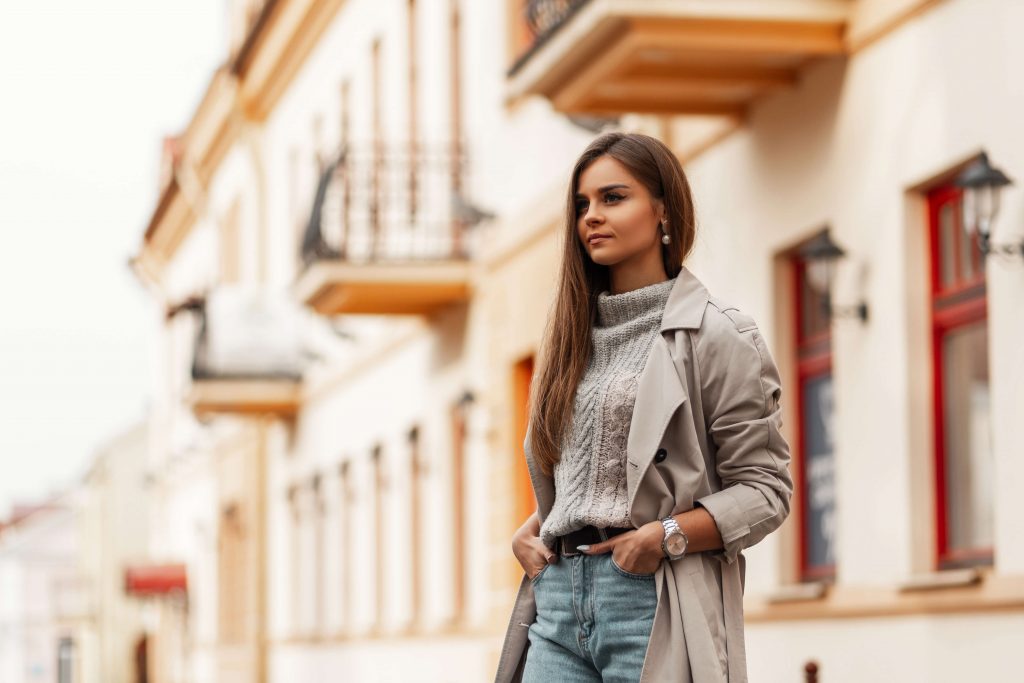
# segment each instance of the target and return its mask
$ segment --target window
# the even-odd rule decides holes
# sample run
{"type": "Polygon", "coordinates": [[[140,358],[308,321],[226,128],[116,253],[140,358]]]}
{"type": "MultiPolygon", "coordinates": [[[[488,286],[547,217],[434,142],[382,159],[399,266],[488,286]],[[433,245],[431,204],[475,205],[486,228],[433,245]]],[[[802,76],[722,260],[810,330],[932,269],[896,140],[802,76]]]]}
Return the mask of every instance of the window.
{"type": "Polygon", "coordinates": [[[312,588],[310,598],[312,603],[310,607],[312,613],[313,631],[320,634],[323,630],[325,617],[323,596],[324,592],[324,570],[325,556],[323,544],[324,540],[324,518],[325,508],[321,483],[321,475],[317,474],[312,477],[310,488],[311,501],[310,520],[312,528],[312,553],[311,558],[313,574],[312,588]]]}
{"type": "Polygon", "coordinates": [[[355,557],[353,539],[354,524],[353,519],[354,507],[353,503],[354,495],[350,460],[346,458],[341,463],[339,467],[340,487],[340,502],[339,506],[341,517],[339,525],[340,536],[339,541],[341,560],[342,607],[341,608],[343,629],[350,630],[353,619],[354,589],[353,575],[355,564],[355,557]]]}
{"type": "Polygon", "coordinates": [[[382,629],[384,625],[385,613],[385,592],[387,581],[385,574],[387,570],[385,550],[387,540],[386,531],[387,527],[385,517],[385,500],[387,483],[382,445],[378,444],[373,447],[371,454],[371,461],[373,466],[374,486],[374,515],[375,525],[374,534],[375,559],[374,574],[375,578],[376,614],[375,623],[378,629],[382,629]]]}
{"type": "Polygon", "coordinates": [[[931,299],[937,550],[936,565],[941,569],[993,563],[993,514],[990,502],[993,475],[990,424],[988,357],[987,300],[983,257],[976,239],[967,237],[961,222],[962,190],[947,184],[928,194],[931,277],[931,299]]]}
{"type": "Polygon", "coordinates": [[[409,562],[411,586],[411,604],[412,624],[417,624],[421,618],[423,601],[420,585],[423,563],[422,543],[423,527],[423,516],[422,503],[424,491],[429,483],[425,481],[426,465],[421,447],[420,428],[414,425],[409,432],[410,501],[409,515],[410,545],[409,562]]]}
{"type": "Polygon", "coordinates": [[[58,683],[71,683],[73,679],[73,673],[75,669],[75,661],[76,657],[74,641],[71,637],[61,637],[58,642],[57,661],[57,679],[58,683]]]}
{"type": "Polygon", "coordinates": [[[241,511],[238,503],[229,503],[222,509],[219,525],[218,543],[219,623],[220,640],[224,643],[237,643],[243,641],[246,635],[245,629],[248,616],[245,609],[245,594],[247,582],[246,542],[241,511]]]}
{"type": "Polygon", "coordinates": [[[451,409],[452,457],[451,470],[453,553],[451,572],[453,592],[452,617],[454,622],[459,622],[465,615],[467,584],[466,562],[467,558],[466,528],[465,519],[466,515],[465,496],[466,492],[465,477],[465,447],[467,432],[467,411],[470,405],[468,401],[463,400],[454,404],[451,409]]]}
{"type": "Polygon", "coordinates": [[[220,272],[220,282],[226,284],[238,283],[241,277],[241,266],[240,262],[241,254],[240,223],[240,200],[236,199],[223,218],[220,225],[219,240],[220,272]]]}
{"type": "Polygon", "coordinates": [[[513,376],[514,446],[514,458],[515,462],[513,518],[515,527],[521,525],[537,508],[531,481],[523,450],[529,418],[528,402],[534,369],[534,357],[531,355],[519,361],[514,367],[513,376]]]}
{"type": "Polygon", "coordinates": [[[296,518],[298,541],[297,565],[298,575],[298,584],[295,599],[299,605],[299,627],[301,636],[309,636],[315,633],[316,627],[317,580],[319,557],[316,539],[317,515],[317,492],[310,483],[300,482],[297,486],[297,504],[296,518]]]}
{"type": "Polygon", "coordinates": [[[293,484],[287,489],[288,513],[290,521],[289,548],[289,568],[290,594],[287,602],[290,607],[289,617],[292,634],[298,636],[301,632],[301,602],[299,598],[302,585],[301,574],[302,563],[301,553],[302,547],[300,533],[302,518],[300,508],[300,490],[298,484],[293,484]]]}
{"type": "Polygon", "coordinates": [[[835,506],[832,360],[830,319],[825,308],[825,297],[811,287],[807,272],[807,262],[797,255],[793,260],[796,333],[797,403],[799,422],[796,464],[799,484],[801,529],[800,540],[800,581],[832,580],[835,576],[835,506]]]}

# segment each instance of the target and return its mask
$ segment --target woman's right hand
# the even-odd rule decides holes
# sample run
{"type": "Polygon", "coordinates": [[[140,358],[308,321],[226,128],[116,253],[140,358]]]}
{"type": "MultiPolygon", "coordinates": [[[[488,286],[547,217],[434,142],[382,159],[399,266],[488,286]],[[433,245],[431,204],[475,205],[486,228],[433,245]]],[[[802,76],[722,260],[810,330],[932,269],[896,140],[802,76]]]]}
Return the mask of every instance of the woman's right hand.
{"type": "Polygon", "coordinates": [[[539,524],[535,513],[513,534],[512,545],[513,553],[528,576],[532,580],[548,564],[557,562],[558,555],[547,547],[539,537],[539,524]]]}

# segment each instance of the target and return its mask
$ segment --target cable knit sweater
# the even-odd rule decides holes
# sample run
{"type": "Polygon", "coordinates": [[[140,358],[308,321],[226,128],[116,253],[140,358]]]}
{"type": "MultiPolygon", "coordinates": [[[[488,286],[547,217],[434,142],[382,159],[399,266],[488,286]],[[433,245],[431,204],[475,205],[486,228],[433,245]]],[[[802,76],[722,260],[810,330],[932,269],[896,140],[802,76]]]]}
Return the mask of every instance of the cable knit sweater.
{"type": "Polygon", "coordinates": [[[566,444],[554,469],[555,501],[540,530],[540,538],[550,548],[554,548],[556,537],[590,524],[599,527],[630,527],[626,483],[626,445],[639,377],[660,327],[664,306],[676,279],[671,279],[614,295],[606,291],[598,293],[597,318],[592,329],[592,354],[587,368],[577,388],[571,429],[566,436],[566,444]]]}

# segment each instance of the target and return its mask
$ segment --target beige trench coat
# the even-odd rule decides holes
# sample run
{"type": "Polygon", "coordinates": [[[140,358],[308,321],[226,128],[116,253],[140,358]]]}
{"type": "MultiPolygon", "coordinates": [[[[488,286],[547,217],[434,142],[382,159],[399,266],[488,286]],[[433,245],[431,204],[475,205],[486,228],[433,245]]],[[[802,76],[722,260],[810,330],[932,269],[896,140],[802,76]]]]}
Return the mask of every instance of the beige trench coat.
{"type": "MultiPolygon", "coordinates": [[[[627,484],[630,518],[634,527],[702,505],[713,516],[724,542],[724,548],[689,554],[676,561],[664,559],[654,574],[658,601],[640,683],[747,683],[743,614],[745,559],[742,552],[779,527],[789,513],[793,483],[789,472],[790,448],[781,433],[780,380],[778,371],[753,318],[709,295],[703,284],[684,266],[668,297],[660,329],[641,373],[627,443],[627,484]],[[663,448],[668,456],[656,463],[654,453],[663,448]]],[[[496,674],[496,683],[520,682],[529,644],[526,634],[537,613],[531,582],[524,572],[510,619],[496,674]]],[[[529,431],[524,446],[541,524],[554,503],[554,480],[540,471],[529,450],[529,431]]]]}

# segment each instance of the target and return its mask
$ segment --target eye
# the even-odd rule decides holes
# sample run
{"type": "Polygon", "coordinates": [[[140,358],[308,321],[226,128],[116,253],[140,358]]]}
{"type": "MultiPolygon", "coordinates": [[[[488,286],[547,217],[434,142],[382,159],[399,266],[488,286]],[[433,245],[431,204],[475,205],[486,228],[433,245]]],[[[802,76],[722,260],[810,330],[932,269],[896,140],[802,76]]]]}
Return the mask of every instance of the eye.
{"type": "Polygon", "coordinates": [[[606,195],[606,200],[615,201],[625,198],[621,195],[616,193],[609,193],[607,194],[606,195]]]}

